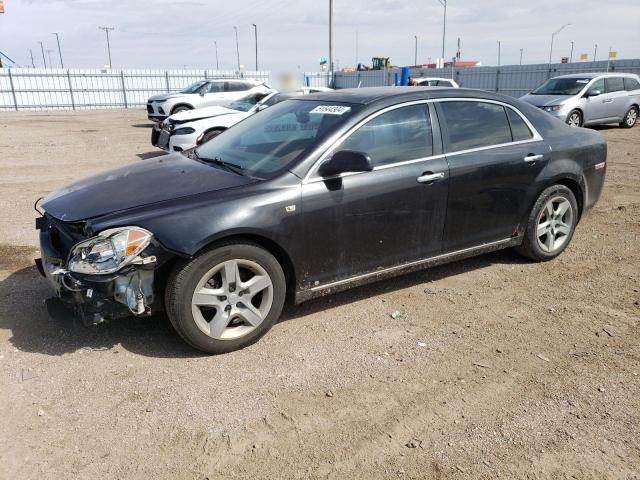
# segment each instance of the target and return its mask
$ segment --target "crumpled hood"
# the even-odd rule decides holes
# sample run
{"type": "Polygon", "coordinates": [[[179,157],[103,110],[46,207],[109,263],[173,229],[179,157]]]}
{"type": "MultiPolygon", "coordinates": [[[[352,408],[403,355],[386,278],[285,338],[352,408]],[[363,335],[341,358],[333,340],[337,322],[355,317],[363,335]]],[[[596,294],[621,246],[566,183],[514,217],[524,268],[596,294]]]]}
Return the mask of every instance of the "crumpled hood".
{"type": "Polygon", "coordinates": [[[531,104],[538,107],[546,106],[555,105],[561,104],[567,101],[568,99],[573,97],[573,95],[537,95],[527,94],[520,98],[521,100],[531,104]]]}
{"type": "Polygon", "coordinates": [[[156,95],[149,97],[148,102],[163,102],[171,98],[181,97],[189,95],[190,94],[180,93],[175,93],[173,94],[162,94],[156,95]]]}
{"type": "Polygon", "coordinates": [[[210,107],[198,108],[196,109],[183,111],[170,116],[170,123],[184,123],[222,115],[245,113],[240,111],[221,106],[214,106],[210,107]]]}
{"type": "Polygon", "coordinates": [[[50,194],[44,199],[42,206],[50,215],[65,221],[78,221],[118,211],[163,201],[241,186],[256,181],[254,179],[236,174],[176,153],[150,160],[142,161],[86,178],[50,194]]]}

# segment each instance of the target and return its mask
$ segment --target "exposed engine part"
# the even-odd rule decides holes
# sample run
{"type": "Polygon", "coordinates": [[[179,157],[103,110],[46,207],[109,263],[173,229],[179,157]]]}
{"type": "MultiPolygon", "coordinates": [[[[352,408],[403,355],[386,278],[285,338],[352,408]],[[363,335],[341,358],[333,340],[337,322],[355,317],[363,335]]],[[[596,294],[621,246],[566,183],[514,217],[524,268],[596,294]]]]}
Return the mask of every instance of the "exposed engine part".
{"type": "Polygon", "coordinates": [[[119,276],[114,280],[114,297],[116,301],[127,306],[132,313],[136,315],[142,315],[150,313],[149,305],[153,303],[153,286],[154,272],[150,270],[139,269],[131,272],[127,275],[119,276]]]}

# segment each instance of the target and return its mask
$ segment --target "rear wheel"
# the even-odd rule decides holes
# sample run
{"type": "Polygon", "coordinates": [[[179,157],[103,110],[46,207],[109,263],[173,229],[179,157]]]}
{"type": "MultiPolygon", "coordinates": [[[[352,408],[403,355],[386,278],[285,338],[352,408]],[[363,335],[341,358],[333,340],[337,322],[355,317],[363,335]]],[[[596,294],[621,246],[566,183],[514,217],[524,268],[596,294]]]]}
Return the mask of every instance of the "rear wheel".
{"type": "Polygon", "coordinates": [[[631,106],[623,118],[623,121],[619,124],[623,128],[632,128],[636,124],[638,116],[638,108],[634,106],[631,106]]]}
{"type": "Polygon", "coordinates": [[[574,194],[569,188],[563,185],[553,185],[543,191],[537,200],[530,214],[527,224],[522,245],[517,247],[517,251],[523,255],[535,261],[548,261],[558,256],[569,244],[574,233],[578,217],[578,208],[574,194]]]}
{"type": "Polygon", "coordinates": [[[582,113],[578,110],[572,110],[567,117],[566,122],[569,126],[576,127],[581,127],[583,124],[583,118],[582,113]]]}
{"type": "Polygon", "coordinates": [[[165,298],[168,315],[175,329],[186,342],[198,349],[211,353],[224,353],[243,348],[255,342],[267,332],[278,319],[284,304],[286,289],[284,273],[279,263],[269,252],[254,244],[223,244],[177,266],[168,283],[165,298]]]}

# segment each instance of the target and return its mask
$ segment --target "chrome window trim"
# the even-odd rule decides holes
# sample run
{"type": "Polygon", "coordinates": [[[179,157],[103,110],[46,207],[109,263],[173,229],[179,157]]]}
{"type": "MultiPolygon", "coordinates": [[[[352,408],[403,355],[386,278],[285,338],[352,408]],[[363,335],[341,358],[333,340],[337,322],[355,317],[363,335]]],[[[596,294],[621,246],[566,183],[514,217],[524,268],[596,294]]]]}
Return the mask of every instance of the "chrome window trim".
{"type": "Polygon", "coordinates": [[[468,253],[485,248],[507,244],[513,240],[513,237],[508,238],[481,244],[455,251],[424,258],[406,263],[369,272],[363,274],[359,274],[351,277],[312,287],[308,290],[313,291],[322,290],[353,282],[371,277],[388,273],[410,267],[468,253]]]}
{"type": "Polygon", "coordinates": [[[505,143],[449,152],[422,158],[402,161],[374,167],[374,171],[421,162],[435,159],[439,159],[449,156],[458,155],[491,149],[514,145],[518,145],[542,141],[544,140],[540,134],[531,123],[527,117],[515,107],[507,103],[497,100],[477,98],[466,98],[452,97],[447,98],[416,100],[389,106],[373,113],[360,121],[337,139],[322,153],[318,159],[311,167],[302,180],[302,184],[308,184],[313,183],[356,175],[369,172],[350,172],[328,177],[322,177],[318,176],[312,177],[317,171],[322,162],[353,133],[366,123],[380,115],[392,110],[408,106],[433,103],[458,101],[476,102],[496,104],[512,110],[518,114],[533,134],[532,138],[526,140],[514,141],[505,143]]]}

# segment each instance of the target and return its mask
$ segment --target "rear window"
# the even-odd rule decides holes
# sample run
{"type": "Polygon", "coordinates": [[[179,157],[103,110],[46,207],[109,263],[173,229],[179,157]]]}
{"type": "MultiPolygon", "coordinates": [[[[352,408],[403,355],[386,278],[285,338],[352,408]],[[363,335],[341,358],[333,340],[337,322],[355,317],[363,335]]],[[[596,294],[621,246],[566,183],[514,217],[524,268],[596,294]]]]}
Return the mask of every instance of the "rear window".
{"type": "Polygon", "coordinates": [[[452,152],[507,143],[512,141],[511,130],[505,108],[501,105],[483,102],[463,101],[439,102],[444,116],[444,120],[448,134],[448,151],[452,152]]]}
{"type": "Polygon", "coordinates": [[[609,93],[620,91],[624,90],[624,83],[622,77],[606,77],[605,80],[606,92],[609,93]]]}
{"type": "Polygon", "coordinates": [[[506,108],[508,118],[512,133],[513,141],[519,141],[528,140],[533,138],[533,134],[529,128],[520,115],[510,108],[506,108]]]}
{"type": "Polygon", "coordinates": [[[633,78],[629,77],[624,77],[623,81],[624,83],[624,89],[628,91],[631,91],[640,89],[640,82],[637,80],[633,78]]]}
{"type": "Polygon", "coordinates": [[[229,81],[228,83],[227,81],[226,91],[244,91],[249,89],[251,87],[247,83],[239,81],[229,81]]]}

